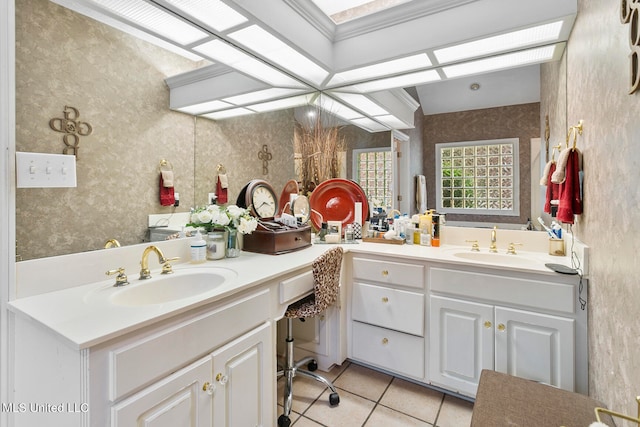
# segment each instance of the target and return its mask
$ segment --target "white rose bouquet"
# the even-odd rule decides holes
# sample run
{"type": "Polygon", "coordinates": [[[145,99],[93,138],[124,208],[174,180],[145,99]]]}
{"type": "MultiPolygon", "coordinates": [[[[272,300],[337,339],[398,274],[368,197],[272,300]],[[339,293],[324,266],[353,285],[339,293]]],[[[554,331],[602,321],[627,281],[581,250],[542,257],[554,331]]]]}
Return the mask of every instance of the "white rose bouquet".
{"type": "Polygon", "coordinates": [[[190,220],[186,227],[202,228],[209,232],[213,230],[236,230],[242,234],[251,234],[256,228],[258,223],[256,218],[252,217],[247,209],[241,208],[235,205],[230,205],[223,207],[216,205],[211,205],[198,208],[192,210],[190,220]]]}

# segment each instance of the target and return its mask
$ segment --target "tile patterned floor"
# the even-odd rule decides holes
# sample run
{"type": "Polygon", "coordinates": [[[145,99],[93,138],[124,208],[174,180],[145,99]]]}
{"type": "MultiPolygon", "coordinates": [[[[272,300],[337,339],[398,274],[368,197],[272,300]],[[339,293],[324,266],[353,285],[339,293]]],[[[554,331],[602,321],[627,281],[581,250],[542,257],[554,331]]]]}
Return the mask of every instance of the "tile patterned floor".
{"type": "MultiPolygon", "coordinates": [[[[390,375],[348,361],[339,367],[335,367],[329,372],[318,372],[334,382],[340,396],[340,404],[336,407],[330,407],[328,402],[329,390],[323,385],[313,380],[298,376],[294,381],[293,411],[290,418],[293,427],[466,427],[470,425],[473,404],[468,402],[390,375]]],[[[283,413],[282,400],[284,381],[281,377],[278,381],[278,416],[283,413]]]]}

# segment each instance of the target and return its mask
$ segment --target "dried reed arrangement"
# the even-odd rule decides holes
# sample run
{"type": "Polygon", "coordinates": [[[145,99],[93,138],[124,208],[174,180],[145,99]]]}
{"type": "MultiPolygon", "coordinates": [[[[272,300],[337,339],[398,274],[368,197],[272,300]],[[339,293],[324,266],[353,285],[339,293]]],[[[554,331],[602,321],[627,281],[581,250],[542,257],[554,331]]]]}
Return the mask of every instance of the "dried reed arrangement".
{"type": "Polygon", "coordinates": [[[314,117],[309,119],[308,123],[297,123],[294,135],[294,147],[298,163],[297,172],[303,188],[307,191],[312,191],[315,186],[325,180],[338,177],[340,172],[341,166],[338,153],[345,150],[345,138],[340,134],[341,126],[328,126],[323,123],[321,114],[318,110],[314,117]]]}

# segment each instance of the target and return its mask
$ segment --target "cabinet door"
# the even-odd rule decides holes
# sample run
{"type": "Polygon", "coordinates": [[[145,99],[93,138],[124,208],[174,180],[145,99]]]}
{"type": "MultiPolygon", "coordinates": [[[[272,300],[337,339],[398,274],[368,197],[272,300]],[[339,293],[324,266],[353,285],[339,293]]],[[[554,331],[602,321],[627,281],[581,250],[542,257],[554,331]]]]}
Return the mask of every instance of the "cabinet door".
{"type": "Polygon", "coordinates": [[[496,323],[496,370],[516,376],[546,383],[574,392],[575,378],[574,370],[575,336],[575,321],[572,319],[499,307],[495,308],[496,323]]]}
{"type": "Polygon", "coordinates": [[[437,296],[431,296],[430,331],[429,369],[430,379],[433,383],[454,391],[469,395],[475,395],[482,369],[494,369],[494,332],[492,323],[493,317],[493,306],[437,296]]]}
{"type": "Polygon", "coordinates": [[[179,371],[125,400],[113,406],[111,412],[111,426],[118,427],[143,426],[148,427],[174,427],[179,426],[200,427],[211,426],[212,420],[212,397],[207,391],[206,383],[211,381],[211,357],[206,357],[179,371]]]}
{"type": "Polygon", "coordinates": [[[272,390],[272,385],[275,381],[275,376],[272,351],[272,335],[270,323],[266,323],[217,350],[213,354],[213,372],[215,389],[213,401],[214,427],[246,427],[271,426],[275,419],[274,409],[275,405],[272,390]]]}

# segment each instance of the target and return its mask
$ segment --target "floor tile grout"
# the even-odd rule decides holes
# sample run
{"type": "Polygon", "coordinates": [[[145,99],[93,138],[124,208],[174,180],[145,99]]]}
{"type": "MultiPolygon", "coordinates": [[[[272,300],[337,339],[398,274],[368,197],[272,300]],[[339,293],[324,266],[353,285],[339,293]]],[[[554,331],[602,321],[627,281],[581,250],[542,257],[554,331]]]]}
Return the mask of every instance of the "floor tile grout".
{"type": "MultiPolygon", "coordinates": [[[[425,420],[404,412],[397,408],[383,404],[382,400],[394,382],[394,381],[403,379],[392,374],[387,374],[390,378],[380,396],[375,400],[358,394],[345,388],[336,386],[340,392],[346,393],[368,401],[374,404],[364,420],[361,427],[365,427],[370,420],[376,410],[381,407],[385,408],[416,420],[425,423],[434,427],[438,425],[444,405],[446,394],[442,394],[434,420],[432,424],[425,420]]],[[[295,412],[299,416],[292,425],[298,424],[303,418],[324,427],[330,427],[315,419],[307,415],[312,406],[319,402],[321,398],[329,388],[325,386],[320,393],[309,403],[303,408],[301,412],[295,412]]],[[[335,384],[352,366],[359,366],[366,369],[371,369],[369,367],[348,361],[346,367],[340,367],[337,376],[331,381],[335,384]]]]}

